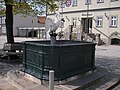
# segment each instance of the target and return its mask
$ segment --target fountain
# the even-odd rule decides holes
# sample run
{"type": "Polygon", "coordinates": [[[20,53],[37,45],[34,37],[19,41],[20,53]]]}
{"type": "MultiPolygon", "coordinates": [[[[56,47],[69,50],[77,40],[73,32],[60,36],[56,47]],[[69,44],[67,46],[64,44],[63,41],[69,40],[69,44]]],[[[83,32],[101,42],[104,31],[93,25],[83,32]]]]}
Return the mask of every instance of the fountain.
{"type": "Polygon", "coordinates": [[[87,71],[94,70],[95,68],[95,45],[97,44],[90,42],[81,41],[65,40],[56,40],[56,36],[57,36],[56,32],[55,32],[59,26],[59,23],[57,21],[54,25],[52,21],[51,23],[53,24],[49,26],[50,32],[51,40],[37,41],[28,41],[24,42],[24,47],[23,62],[24,72],[29,73],[29,74],[34,76],[38,78],[39,79],[44,80],[48,80],[48,75],[50,70],[54,70],[55,74],[55,79],[56,81],[60,81],[73,76],[80,74],[84,72],[89,72],[87,71]]]}

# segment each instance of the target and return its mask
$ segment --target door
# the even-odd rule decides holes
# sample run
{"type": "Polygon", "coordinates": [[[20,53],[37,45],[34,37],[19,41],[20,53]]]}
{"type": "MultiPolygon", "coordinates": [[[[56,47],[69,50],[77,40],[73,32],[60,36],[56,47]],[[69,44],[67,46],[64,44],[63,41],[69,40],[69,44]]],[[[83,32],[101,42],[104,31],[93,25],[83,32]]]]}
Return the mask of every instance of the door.
{"type": "Polygon", "coordinates": [[[92,18],[82,18],[81,25],[82,23],[83,28],[83,32],[88,33],[92,33],[92,18]]]}

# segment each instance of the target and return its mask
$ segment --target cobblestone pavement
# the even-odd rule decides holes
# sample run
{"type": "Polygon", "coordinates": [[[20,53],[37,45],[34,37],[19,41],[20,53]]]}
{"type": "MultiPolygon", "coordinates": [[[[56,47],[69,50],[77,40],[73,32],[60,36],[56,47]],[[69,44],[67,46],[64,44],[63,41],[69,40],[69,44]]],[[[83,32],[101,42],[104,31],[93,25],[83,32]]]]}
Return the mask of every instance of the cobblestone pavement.
{"type": "MultiPolygon", "coordinates": [[[[6,75],[8,71],[13,70],[20,70],[22,68],[22,64],[18,64],[14,63],[15,64],[10,64],[2,62],[0,62],[0,77],[4,78],[6,75]]],[[[0,58],[0,60],[1,60],[1,59],[0,58]]]]}
{"type": "MultiPolygon", "coordinates": [[[[120,76],[120,46],[111,45],[109,46],[96,46],[96,57],[95,55],[96,62],[96,66],[99,66],[105,68],[110,72],[117,74],[119,74],[120,76]]],[[[113,89],[114,90],[120,90],[120,83],[118,86],[113,89]]]]}
{"type": "Polygon", "coordinates": [[[96,65],[99,66],[103,67],[110,71],[111,72],[118,74],[120,74],[120,46],[97,46],[96,49],[96,57],[95,55],[96,59],[96,65]]]}
{"type": "MultiPolygon", "coordinates": [[[[9,70],[16,70],[21,68],[23,66],[20,64],[9,64],[1,62],[2,61],[4,61],[0,59],[0,77],[4,77],[9,70]]],[[[41,39],[35,38],[27,38],[21,37],[23,38],[19,37],[16,37],[14,38],[15,42],[29,41],[35,40],[39,40],[41,39]]],[[[2,49],[4,44],[7,40],[5,35],[1,36],[0,37],[0,49],[2,49]]]]}
{"type": "MultiPolygon", "coordinates": [[[[5,75],[9,70],[14,69],[20,69],[21,65],[22,64],[9,64],[0,62],[0,76],[3,76],[1,77],[5,76],[5,75]]],[[[16,37],[14,38],[15,42],[29,41],[35,40],[39,40],[41,39],[35,38],[27,38],[21,37],[23,38],[19,37],[16,37]]],[[[7,40],[5,35],[1,36],[0,37],[0,49],[2,49],[4,44],[7,40]]],[[[1,58],[0,61],[2,61],[1,58]]]]}

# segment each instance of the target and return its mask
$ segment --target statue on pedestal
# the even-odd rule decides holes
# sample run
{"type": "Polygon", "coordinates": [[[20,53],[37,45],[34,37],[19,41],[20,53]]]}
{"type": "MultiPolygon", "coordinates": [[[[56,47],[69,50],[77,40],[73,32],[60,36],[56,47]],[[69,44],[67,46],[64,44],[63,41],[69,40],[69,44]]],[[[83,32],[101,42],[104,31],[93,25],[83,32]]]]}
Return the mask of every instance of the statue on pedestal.
{"type": "Polygon", "coordinates": [[[55,45],[56,41],[56,37],[57,35],[56,30],[60,27],[61,23],[62,22],[66,22],[63,20],[65,19],[61,17],[60,13],[56,13],[55,15],[55,19],[47,18],[45,22],[45,26],[46,32],[49,32],[51,39],[51,44],[54,45],[55,45]]]}

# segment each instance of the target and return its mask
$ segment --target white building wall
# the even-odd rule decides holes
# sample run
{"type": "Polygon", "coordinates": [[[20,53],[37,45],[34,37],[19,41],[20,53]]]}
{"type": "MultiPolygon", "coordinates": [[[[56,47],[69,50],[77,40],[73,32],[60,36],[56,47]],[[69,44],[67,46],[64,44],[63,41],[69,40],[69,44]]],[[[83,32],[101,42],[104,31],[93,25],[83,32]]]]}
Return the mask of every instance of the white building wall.
{"type": "Polygon", "coordinates": [[[16,36],[18,35],[18,27],[42,27],[45,25],[43,24],[38,23],[38,17],[36,16],[32,17],[34,16],[28,16],[24,17],[20,14],[18,14],[14,16],[13,21],[13,33],[14,31],[13,35],[16,36]]]}
{"type": "MultiPolygon", "coordinates": [[[[100,11],[102,12],[98,11],[100,12],[95,12],[94,17],[95,20],[97,16],[102,16],[103,18],[103,27],[99,28],[96,29],[98,29],[102,32],[104,32],[104,34],[107,34],[105,35],[110,36],[113,32],[118,31],[116,32],[120,32],[120,17],[119,19],[120,15],[120,10],[113,10],[109,11],[100,11]],[[113,15],[117,16],[117,27],[110,27],[110,23],[111,21],[110,17],[113,16],[115,16],[113,15]],[[105,16],[105,12],[106,14],[109,18],[109,19],[105,16]]],[[[93,28],[94,27],[96,27],[96,24],[94,20],[93,28]]],[[[93,32],[96,33],[97,33],[97,31],[93,29],[93,32]]],[[[102,37],[104,37],[103,35],[102,37]]]]}
{"type": "MultiPolygon", "coordinates": [[[[116,32],[120,33],[120,1],[117,1],[111,2],[111,0],[102,0],[105,1],[101,3],[97,3],[97,0],[91,0],[91,4],[89,5],[88,6],[88,10],[89,8],[88,13],[89,13],[88,17],[91,17],[92,19],[92,32],[95,34],[101,33],[96,30],[97,29],[105,34],[106,35],[101,34],[101,39],[105,40],[105,38],[107,42],[108,38],[109,37],[110,37],[112,33],[116,32]],[[117,27],[110,27],[111,17],[112,16],[117,16],[117,27]],[[102,16],[103,18],[103,26],[99,28],[100,27],[96,27],[97,23],[96,25],[96,21],[98,16],[102,16]],[[95,27],[96,29],[93,28],[95,27]]],[[[72,4],[68,7],[65,6],[65,8],[59,8],[58,12],[59,10],[59,12],[63,12],[63,16],[65,20],[63,31],[66,30],[66,29],[70,24],[71,26],[72,18],[77,18],[77,25],[81,25],[81,19],[83,18],[87,18],[87,6],[85,3],[85,0],[77,0],[77,6],[72,6],[72,4]]],[[[51,17],[53,15],[47,15],[51,17]]],[[[60,31],[60,27],[59,30],[57,31],[60,31]]]]}

